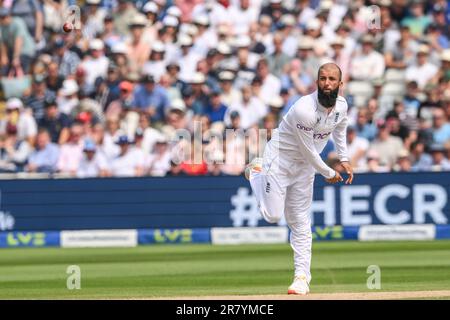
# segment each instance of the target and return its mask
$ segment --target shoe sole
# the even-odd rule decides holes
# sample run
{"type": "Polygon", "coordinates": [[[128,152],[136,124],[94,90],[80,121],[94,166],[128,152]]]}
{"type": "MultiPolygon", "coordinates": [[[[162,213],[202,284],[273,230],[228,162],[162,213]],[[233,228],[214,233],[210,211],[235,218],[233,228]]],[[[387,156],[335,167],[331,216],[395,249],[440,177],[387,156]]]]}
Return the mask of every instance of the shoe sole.
{"type": "Polygon", "coordinates": [[[308,292],[304,293],[300,293],[294,290],[288,290],[288,295],[307,295],[308,292]]]}

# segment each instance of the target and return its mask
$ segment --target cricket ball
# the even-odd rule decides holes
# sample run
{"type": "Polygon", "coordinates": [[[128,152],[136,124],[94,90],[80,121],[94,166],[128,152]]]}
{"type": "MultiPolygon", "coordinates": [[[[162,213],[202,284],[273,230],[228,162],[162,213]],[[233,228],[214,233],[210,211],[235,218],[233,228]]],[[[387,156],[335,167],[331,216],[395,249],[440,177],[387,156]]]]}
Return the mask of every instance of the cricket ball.
{"type": "Polygon", "coordinates": [[[68,33],[72,31],[74,27],[73,28],[73,24],[69,22],[65,22],[67,23],[64,23],[63,28],[64,32],[68,33]]]}

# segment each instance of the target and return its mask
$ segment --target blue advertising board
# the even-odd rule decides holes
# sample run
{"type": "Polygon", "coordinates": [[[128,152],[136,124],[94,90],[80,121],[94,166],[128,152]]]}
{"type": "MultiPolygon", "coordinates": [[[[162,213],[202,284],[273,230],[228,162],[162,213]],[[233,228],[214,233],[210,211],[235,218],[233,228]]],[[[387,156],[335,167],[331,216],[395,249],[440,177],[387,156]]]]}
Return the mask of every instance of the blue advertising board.
{"type": "MultiPolygon", "coordinates": [[[[224,177],[170,177],[36,180],[0,180],[0,231],[84,230],[89,229],[186,229],[220,227],[263,226],[269,225],[262,219],[247,179],[241,177],[228,176],[224,177]]],[[[357,174],[353,185],[328,185],[321,176],[316,176],[312,214],[313,225],[319,226],[341,225],[345,227],[372,224],[448,224],[450,217],[450,204],[448,200],[450,185],[450,172],[420,173],[357,174]]]]}

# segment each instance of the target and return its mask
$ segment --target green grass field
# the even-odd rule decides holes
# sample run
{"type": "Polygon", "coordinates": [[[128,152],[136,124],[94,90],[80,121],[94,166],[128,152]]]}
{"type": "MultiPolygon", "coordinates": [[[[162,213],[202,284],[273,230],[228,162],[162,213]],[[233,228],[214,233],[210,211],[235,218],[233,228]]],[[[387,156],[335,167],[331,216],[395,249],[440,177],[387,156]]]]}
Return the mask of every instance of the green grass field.
{"type": "MultiPolygon", "coordinates": [[[[188,296],[285,294],[293,274],[293,264],[291,248],[287,244],[269,245],[211,246],[213,245],[158,245],[129,248],[70,249],[55,248],[0,249],[0,299],[35,299],[118,298],[143,298],[188,296]],[[66,285],[67,275],[66,270],[69,265],[78,265],[81,269],[81,290],[67,290],[66,285]]],[[[450,290],[450,241],[442,240],[426,242],[314,242],[313,249],[312,276],[311,291],[317,293],[346,292],[368,292],[366,281],[369,276],[366,272],[369,265],[378,265],[381,269],[381,291],[450,290]]]]}

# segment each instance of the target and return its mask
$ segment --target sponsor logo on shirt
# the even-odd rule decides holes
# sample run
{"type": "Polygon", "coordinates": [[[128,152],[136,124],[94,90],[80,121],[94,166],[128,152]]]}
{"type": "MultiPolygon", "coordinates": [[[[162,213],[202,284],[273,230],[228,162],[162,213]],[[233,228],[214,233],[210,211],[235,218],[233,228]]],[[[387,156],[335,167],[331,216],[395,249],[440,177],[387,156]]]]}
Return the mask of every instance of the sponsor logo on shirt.
{"type": "Polygon", "coordinates": [[[314,129],[312,128],[306,127],[300,124],[297,124],[296,127],[302,130],[308,131],[312,131],[314,129]]]}
{"type": "Polygon", "coordinates": [[[331,133],[332,132],[328,132],[326,133],[315,133],[313,136],[314,139],[324,139],[328,138],[328,137],[331,133]]]}

